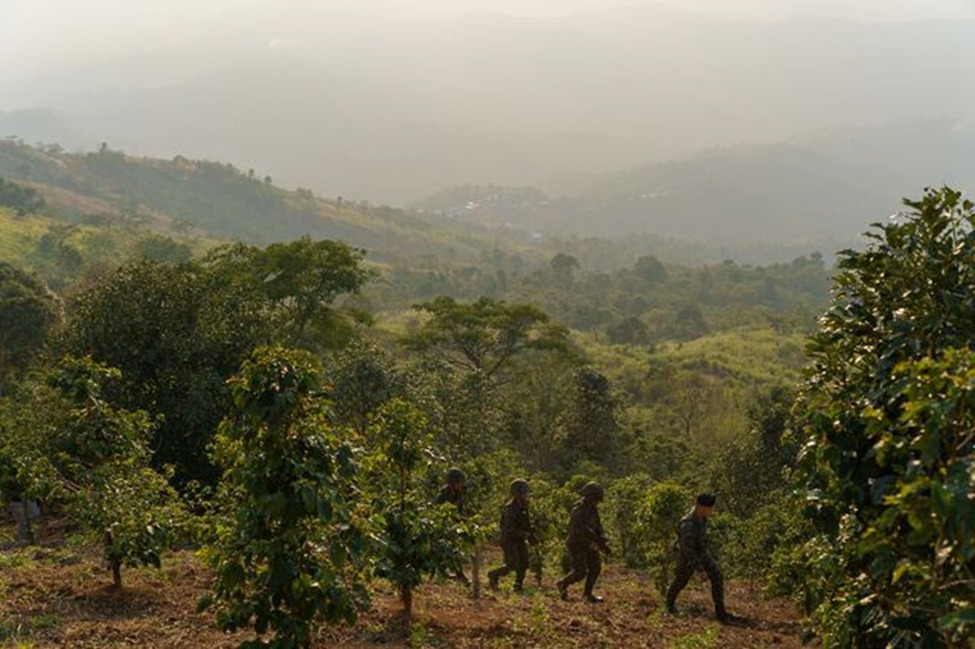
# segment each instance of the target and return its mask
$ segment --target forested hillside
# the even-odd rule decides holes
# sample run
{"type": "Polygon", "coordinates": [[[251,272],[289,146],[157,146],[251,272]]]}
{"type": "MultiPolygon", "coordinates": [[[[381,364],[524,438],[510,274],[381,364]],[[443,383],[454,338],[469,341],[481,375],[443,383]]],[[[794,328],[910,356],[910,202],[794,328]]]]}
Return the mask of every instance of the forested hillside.
{"type": "MultiPolygon", "coordinates": [[[[168,160],[134,157],[103,147],[96,153],[67,153],[57,145],[34,147],[10,139],[0,142],[0,175],[48,197],[55,213],[74,224],[137,225],[190,244],[202,237],[264,244],[306,236],[338,239],[369,249],[375,261],[428,254],[447,259],[467,258],[489,249],[500,234],[468,233],[459,227],[448,230],[402,210],[345,200],[341,197],[323,198],[304,188],[289,192],[274,185],[271,177],[250,170],[244,171],[224,163],[178,157],[168,160]]],[[[518,236],[511,237],[514,246],[518,236]]]]}
{"type": "Polygon", "coordinates": [[[975,182],[971,162],[975,157],[975,138],[967,125],[946,120],[932,120],[863,128],[837,129],[772,144],[717,147],[623,170],[580,178],[551,195],[526,187],[466,186],[442,191],[416,204],[422,208],[452,214],[458,218],[497,225],[506,224],[531,231],[598,237],[608,232],[629,236],[661,235],[712,246],[759,250],[763,244],[815,246],[830,251],[851,245],[872,220],[896,212],[902,198],[936,177],[940,183],[966,187],[975,182]]]}
{"type": "Polygon", "coordinates": [[[0,491],[22,516],[0,553],[0,637],[23,646],[121,646],[127,642],[247,645],[252,638],[286,647],[397,643],[413,646],[723,646],[798,645],[802,626],[824,646],[966,646],[973,636],[971,382],[973,206],[952,190],[930,191],[900,218],[876,229],[866,250],[843,252],[835,270],[815,251],[781,264],[679,264],[594,241],[618,260],[597,266],[556,241],[530,242],[421,221],[413,214],[317,198],[214,162],[135,160],[110,150],[77,156],[5,142],[0,149],[1,185],[0,231],[0,491]],[[707,545],[725,575],[730,619],[690,587],[671,614],[663,594],[675,571],[672,547],[679,521],[702,491],[718,494],[707,545]],[[596,585],[606,604],[557,600],[570,510],[600,483],[607,573],[596,585]],[[487,569],[498,562],[498,519],[516,478],[529,482],[533,545],[525,594],[488,591],[487,569]],[[465,474],[463,506],[436,498],[451,467],[465,474]],[[31,501],[40,503],[44,520],[30,520],[31,501]]]}

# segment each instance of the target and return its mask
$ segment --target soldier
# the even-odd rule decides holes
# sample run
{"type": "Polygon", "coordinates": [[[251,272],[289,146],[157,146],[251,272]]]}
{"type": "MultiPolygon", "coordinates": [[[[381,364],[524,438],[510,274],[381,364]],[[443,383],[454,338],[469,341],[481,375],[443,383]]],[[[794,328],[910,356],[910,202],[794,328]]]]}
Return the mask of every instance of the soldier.
{"type": "Polygon", "coordinates": [[[600,551],[610,557],[611,553],[601,524],[597,506],[603,500],[604,492],[602,486],[594,482],[590,482],[581,489],[582,499],[576,502],[571,512],[568,536],[566,542],[572,570],[557,583],[559,594],[563,600],[568,600],[568,586],[585,578],[584,591],[584,599],[591,603],[601,603],[603,598],[592,594],[592,589],[601,571],[601,562],[600,551]]]}
{"type": "MultiPolygon", "coordinates": [[[[464,490],[466,477],[463,471],[457,467],[453,467],[448,470],[446,474],[446,484],[440,491],[435,501],[437,505],[448,503],[452,504],[456,509],[458,516],[464,517],[464,490]]],[[[466,585],[470,585],[470,581],[461,568],[456,573],[448,576],[466,585]]]]}
{"type": "Polygon", "coordinates": [[[464,516],[464,499],[463,494],[466,476],[462,470],[456,467],[448,469],[446,476],[446,484],[440,491],[435,501],[436,504],[450,503],[455,506],[459,515],[464,516]]]}
{"type": "Polygon", "coordinates": [[[515,574],[514,592],[519,593],[523,592],[523,583],[529,563],[528,543],[537,544],[537,539],[530,518],[528,506],[530,490],[529,485],[524,479],[513,480],[510,486],[511,499],[504,508],[501,521],[500,540],[504,555],[504,564],[488,573],[490,587],[496,591],[499,587],[499,580],[513,570],[515,574]]]}
{"type": "Polygon", "coordinates": [[[706,574],[711,584],[711,591],[717,619],[722,622],[730,622],[730,617],[725,608],[724,599],[723,578],[719,567],[708,552],[706,539],[707,531],[707,520],[713,509],[717,498],[713,495],[704,493],[697,496],[694,507],[681,520],[678,527],[678,537],[674,545],[677,558],[675,577],[667,592],[666,605],[669,613],[677,615],[676,598],[696,571],[706,574]]]}

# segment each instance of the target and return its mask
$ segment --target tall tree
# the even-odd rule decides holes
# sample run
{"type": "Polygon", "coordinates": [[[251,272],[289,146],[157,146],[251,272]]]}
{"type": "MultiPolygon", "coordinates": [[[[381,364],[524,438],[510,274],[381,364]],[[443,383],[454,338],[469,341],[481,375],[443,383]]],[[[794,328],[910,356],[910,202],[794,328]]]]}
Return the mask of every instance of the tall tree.
{"type": "Polygon", "coordinates": [[[155,466],[175,465],[179,483],[193,479],[213,483],[217,476],[205,450],[220,421],[232,408],[226,380],[238,370],[241,362],[252,349],[272,336],[261,297],[234,276],[190,264],[168,265],[145,261],[126,265],[75,299],[62,344],[66,350],[76,355],[91,355],[95,360],[121,370],[122,378],[106,388],[105,397],[112,403],[131,410],[144,410],[162,418],[153,436],[155,466]]]}
{"type": "MultiPolygon", "coordinates": [[[[460,303],[449,297],[439,297],[434,300],[414,307],[430,316],[416,333],[403,340],[409,347],[430,353],[457,371],[457,375],[439,383],[443,416],[440,422],[448,428],[440,434],[452,461],[472,459],[497,447],[501,422],[498,386],[510,380],[512,367],[517,359],[531,353],[568,349],[567,331],[562,327],[550,323],[547,314],[529,305],[511,304],[483,297],[472,303],[460,303]]],[[[480,596],[479,572],[481,548],[478,544],[475,553],[473,576],[475,598],[480,596]]]]}
{"type": "Polygon", "coordinates": [[[404,339],[405,344],[415,349],[431,351],[450,364],[466,372],[479,374],[492,381],[502,380],[503,371],[518,354],[529,350],[559,350],[567,347],[567,333],[566,328],[550,323],[547,315],[535,307],[524,304],[511,304],[483,297],[472,303],[460,303],[449,297],[441,296],[432,301],[413,307],[430,316],[417,333],[404,339]]]}
{"type": "Polygon", "coordinates": [[[808,599],[816,606],[814,617],[827,647],[869,647],[892,646],[959,647],[970,643],[975,631],[975,512],[970,495],[975,492],[975,444],[972,437],[975,396],[975,360],[969,350],[975,342],[975,222],[972,203],[952,189],[928,190],[920,201],[904,201],[912,211],[874,229],[868,249],[842,252],[831,305],[810,345],[812,372],[800,398],[800,420],[804,422],[799,483],[807,497],[809,520],[820,532],[809,544],[808,599]]]}
{"type": "Polygon", "coordinates": [[[594,461],[601,465],[613,468],[618,464],[614,456],[619,450],[617,434],[619,427],[617,417],[620,401],[606,376],[588,365],[575,370],[572,375],[571,400],[562,422],[566,432],[566,446],[577,454],[577,458],[594,461]]]}
{"type": "Polygon", "coordinates": [[[270,312],[274,315],[280,339],[287,344],[314,350],[338,347],[348,339],[348,322],[333,305],[340,295],[356,293],[375,274],[362,264],[364,252],[337,241],[325,240],[313,241],[308,236],[294,241],[272,244],[264,249],[239,244],[218,249],[209,256],[208,264],[240,277],[246,277],[267,301],[270,312]]]}

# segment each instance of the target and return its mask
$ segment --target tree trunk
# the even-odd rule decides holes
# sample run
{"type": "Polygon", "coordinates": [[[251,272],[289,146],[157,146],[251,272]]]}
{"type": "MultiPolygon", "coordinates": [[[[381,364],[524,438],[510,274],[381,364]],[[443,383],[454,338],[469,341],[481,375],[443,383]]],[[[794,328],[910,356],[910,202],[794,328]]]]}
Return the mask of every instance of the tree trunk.
{"type": "Polygon", "coordinates": [[[31,521],[30,500],[24,496],[22,503],[24,520],[24,540],[33,545],[34,540],[34,536],[31,521]]]}
{"type": "Polygon", "coordinates": [[[403,607],[403,616],[406,627],[408,629],[411,622],[412,614],[412,589],[408,586],[401,586],[400,596],[403,607]]]}
{"type": "Polygon", "coordinates": [[[481,596],[481,588],[480,571],[482,559],[482,546],[479,541],[475,546],[472,561],[473,598],[478,601],[481,596]]]}
{"type": "Polygon", "coordinates": [[[111,560],[111,567],[113,579],[113,584],[116,589],[122,589],[121,564],[121,559],[117,558],[111,560]]]}
{"type": "Polygon", "coordinates": [[[113,584],[116,589],[122,589],[121,569],[122,561],[122,556],[116,556],[108,550],[113,546],[113,537],[110,532],[105,534],[104,540],[106,551],[106,555],[112,572],[113,584]]]}

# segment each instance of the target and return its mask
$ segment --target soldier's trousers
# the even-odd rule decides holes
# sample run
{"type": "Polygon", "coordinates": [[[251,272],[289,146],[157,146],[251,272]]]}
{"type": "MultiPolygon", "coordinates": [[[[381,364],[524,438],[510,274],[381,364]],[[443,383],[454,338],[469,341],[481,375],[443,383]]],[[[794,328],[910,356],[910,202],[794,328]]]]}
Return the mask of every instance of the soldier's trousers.
{"type": "Polygon", "coordinates": [[[591,595],[593,587],[601,571],[601,557],[598,550],[591,548],[570,548],[568,548],[572,571],[561,579],[561,583],[566,587],[579,581],[585,579],[584,594],[591,595]]]}
{"type": "Polygon", "coordinates": [[[489,572],[489,577],[499,579],[514,571],[515,573],[515,589],[522,589],[525,577],[529,564],[529,551],[527,542],[523,540],[516,540],[501,544],[504,555],[504,565],[503,565],[489,572]]]}
{"type": "Polygon", "coordinates": [[[696,571],[703,568],[707,574],[711,585],[711,592],[716,612],[721,614],[725,612],[723,578],[720,568],[710,555],[706,554],[699,560],[688,560],[678,559],[674,580],[667,591],[667,606],[672,607],[675,603],[678,595],[686,586],[696,571]]]}

